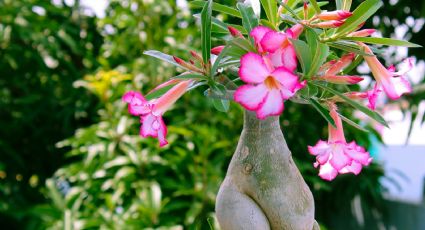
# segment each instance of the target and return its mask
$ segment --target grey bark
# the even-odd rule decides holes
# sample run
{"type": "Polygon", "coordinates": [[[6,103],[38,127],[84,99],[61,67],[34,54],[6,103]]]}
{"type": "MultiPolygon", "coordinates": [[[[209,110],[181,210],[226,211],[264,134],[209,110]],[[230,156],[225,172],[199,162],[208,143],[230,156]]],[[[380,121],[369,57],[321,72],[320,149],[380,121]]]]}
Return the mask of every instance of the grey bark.
{"type": "Polygon", "coordinates": [[[231,161],[225,178],[220,188],[216,202],[216,213],[218,221],[222,230],[265,230],[270,229],[274,230],[283,229],[305,230],[320,229],[314,219],[314,202],[312,194],[293,161],[279,125],[279,118],[275,116],[262,120],[258,120],[254,113],[246,111],[244,115],[244,125],[238,145],[231,161]]]}

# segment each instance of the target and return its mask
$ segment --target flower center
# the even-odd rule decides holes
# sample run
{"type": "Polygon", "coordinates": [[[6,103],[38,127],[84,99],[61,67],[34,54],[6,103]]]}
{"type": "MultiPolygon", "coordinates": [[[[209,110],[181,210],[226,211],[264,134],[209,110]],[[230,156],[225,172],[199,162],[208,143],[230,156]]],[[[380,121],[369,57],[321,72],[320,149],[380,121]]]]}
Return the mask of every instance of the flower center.
{"type": "Polygon", "coordinates": [[[280,88],[280,84],[273,76],[269,76],[265,79],[264,83],[268,89],[272,90],[273,89],[278,89],[280,88]]]}

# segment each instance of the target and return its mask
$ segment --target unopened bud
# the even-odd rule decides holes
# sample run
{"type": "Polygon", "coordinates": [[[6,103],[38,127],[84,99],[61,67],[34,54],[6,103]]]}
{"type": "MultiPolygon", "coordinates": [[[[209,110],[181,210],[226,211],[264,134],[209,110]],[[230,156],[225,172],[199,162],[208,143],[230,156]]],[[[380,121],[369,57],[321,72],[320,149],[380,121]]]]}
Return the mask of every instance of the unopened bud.
{"type": "Polygon", "coordinates": [[[243,38],[243,36],[241,32],[235,28],[231,26],[228,26],[228,30],[233,37],[239,37],[243,38]]]}
{"type": "Polygon", "coordinates": [[[369,36],[375,32],[377,31],[374,29],[364,29],[362,30],[356,31],[351,33],[346,36],[351,37],[365,37],[369,36]]]}
{"type": "Polygon", "coordinates": [[[352,14],[351,12],[344,10],[336,10],[338,11],[323,12],[316,16],[320,19],[323,20],[343,20],[351,16],[352,14]]]}
{"type": "Polygon", "coordinates": [[[219,46],[215,47],[211,49],[211,53],[215,55],[219,55],[221,53],[225,46],[219,46]]]}
{"type": "Polygon", "coordinates": [[[344,21],[330,20],[331,21],[327,21],[316,23],[317,24],[312,24],[313,27],[322,28],[335,28],[339,27],[344,24],[344,21]]]}

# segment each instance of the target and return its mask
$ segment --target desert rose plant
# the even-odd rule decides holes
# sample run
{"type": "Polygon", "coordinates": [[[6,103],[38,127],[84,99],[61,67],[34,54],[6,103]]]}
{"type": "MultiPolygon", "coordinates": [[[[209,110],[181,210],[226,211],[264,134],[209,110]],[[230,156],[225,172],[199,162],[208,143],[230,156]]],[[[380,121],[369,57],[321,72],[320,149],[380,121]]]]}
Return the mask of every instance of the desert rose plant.
{"type": "Polygon", "coordinates": [[[201,52],[189,51],[187,60],[157,51],[147,50],[145,54],[161,59],[181,68],[184,72],[159,85],[144,96],[140,92],[129,91],[123,97],[131,114],[141,118],[140,136],[158,138],[160,147],[167,144],[167,128],[162,117],[183,94],[196,88],[202,88],[206,97],[219,111],[226,112],[232,99],[246,110],[244,127],[238,147],[218,196],[216,210],[218,219],[223,229],[308,229],[317,228],[314,219],[314,207],[310,192],[294,166],[279,127],[278,118],[283,112],[286,101],[304,104],[314,109],[328,122],[329,136],[327,141],[319,140],[315,146],[306,146],[306,151],[317,158],[312,165],[318,169],[318,175],[325,180],[333,180],[338,174],[351,173],[356,175],[373,160],[367,150],[352,140],[346,140],[343,129],[343,122],[364,131],[361,126],[338,113],[338,106],[350,106],[384,126],[388,126],[382,116],[375,111],[378,97],[386,95],[390,100],[396,100],[404,94],[411,92],[411,86],[404,75],[412,68],[412,61],[407,59],[398,65],[398,72],[394,66],[384,67],[376,56],[387,46],[417,47],[418,45],[404,41],[373,36],[375,29],[361,27],[384,4],[379,0],[367,0],[362,2],[352,11],[351,0],[336,0],[336,6],[326,6],[330,11],[321,10],[329,2],[312,0],[305,2],[297,0],[254,0],[237,3],[236,7],[223,5],[210,1],[192,1],[193,5],[202,8],[201,13],[194,16],[200,19],[202,47],[201,52]],[[352,91],[350,86],[361,82],[365,77],[350,74],[364,60],[371,70],[373,82],[368,90],[352,91]],[[242,25],[228,24],[212,16],[214,11],[239,19],[242,25]],[[213,34],[222,45],[211,47],[211,41],[213,34]],[[244,210],[252,211],[252,216],[243,216],[244,210]],[[293,187],[295,192],[287,191],[288,186],[293,187]],[[272,181],[275,176],[280,181],[272,181]],[[301,207],[282,207],[292,205],[301,207]]]}

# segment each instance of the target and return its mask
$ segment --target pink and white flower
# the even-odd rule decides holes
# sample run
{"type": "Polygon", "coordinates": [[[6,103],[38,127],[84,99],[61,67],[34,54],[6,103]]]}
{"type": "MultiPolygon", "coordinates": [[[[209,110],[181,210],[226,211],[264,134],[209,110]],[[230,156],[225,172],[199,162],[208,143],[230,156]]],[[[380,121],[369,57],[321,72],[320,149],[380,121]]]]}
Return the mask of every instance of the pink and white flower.
{"type": "Polygon", "coordinates": [[[263,26],[259,26],[255,28],[251,31],[250,36],[253,37],[258,51],[259,53],[264,54],[270,59],[274,67],[278,67],[283,66],[290,70],[290,71],[294,71],[297,67],[297,62],[296,53],[294,48],[288,39],[296,39],[301,33],[303,29],[303,26],[297,24],[285,32],[277,32],[267,27],[263,26]]]}
{"type": "MultiPolygon", "coordinates": [[[[140,116],[141,127],[140,130],[140,135],[144,137],[151,137],[158,138],[160,146],[161,147],[168,144],[166,138],[167,132],[167,128],[163,120],[162,116],[175,102],[179,98],[186,92],[193,80],[184,80],[186,81],[181,81],[174,86],[166,93],[162,96],[155,100],[147,101],[140,92],[130,91],[124,94],[122,100],[128,104],[129,113],[136,116],[140,116]]],[[[168,84],[163,84],[164,86],[168,84]]]]}
{"type": "Polygon", "coordinates": [[[315,146],[308,146],[308,152],[316,157],[316,162],[314,163],[314,167],[319,167],[320,165],[319,175],[322,179],[330,181],[334,179],[338,174],[351,173],[358,175],[361,171],[363,166],[369,165],[372,159],[367,151],[362,147],[356,144],[354,141],[347,143],[345,138],[341,119],[338,115],[336,105],[331,103],[330,108],[330,114],[336,125],[336,129],[330,124],[328,125],[329,131],[329,136],[328,141],[319,140],[315,146]]]}
{"type": "Polygon", "coordinates": [[[318,74],[320,76],[318,79],[326,81],[331,83],[338,84],[355,84],[363,80],[363,78],[358,76],[344,75],[336,75],[342,71],[351,64],[355,56],[355,54],[354,53],[350,53],[343,56],[338,60],[332,60],[326,63],[319,69],[318,74]]]}
{"type": "Polygon", "coordinates": [[[403,62],[402,66],[398,72],[395,72],[395,68],[392,66],[387,69],[382,65],[369,47],[362,43],[358,44],[363,47],[366,53],[373,55],[374,56],[363,56],[366,62],[371,70],[372,74],[377,82],[383,89],[387,95],[390,99],[395,100],[399,98],[406,93],[410,93],[412,90],[411,86],[407,79],[403,76],[413,68],[412,59],[408,58],[403,62]]]}
{"type": "Polygon", "coordinates": [[[248,110],[255,111],[259,119],[264,119],[269,116],[280,115],[284,108],[283,102],[293,96],[297,91],[305,86],[305,82],[299,82],[297,76],[290,70],[282,66],[275,69],[270,59],[266,56],[262,56],[252,52],[250,52],[241,57],[241,65],[239,71],[240,79],[248,84],[242,86],[237,89],[234,95],[235,101],[239,103],[248,110]]]}

